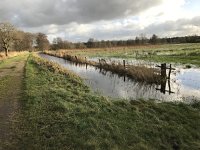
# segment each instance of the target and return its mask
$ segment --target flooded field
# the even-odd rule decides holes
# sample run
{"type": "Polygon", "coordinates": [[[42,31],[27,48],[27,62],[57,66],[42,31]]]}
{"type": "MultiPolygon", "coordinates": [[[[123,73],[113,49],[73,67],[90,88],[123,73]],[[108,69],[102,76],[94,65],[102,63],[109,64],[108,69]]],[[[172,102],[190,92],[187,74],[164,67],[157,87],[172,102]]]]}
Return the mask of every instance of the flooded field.
{"type": "MultiPolygon", "coordinates": [[[[128,65],[133,65],[137,66],[137,65],[141,66],[140,65],[151,68],[156,68],[156,65],[160,64],[158,62],[148,61],[149,60],[136,59],[126,58],[128,59],[120,58],[104,57],[88,57],[90,58],[86,58],[90,61],[100,62],[98,61],[102,59],[104,60],[109,64],[114,62],[117,63],[123,64],[123,60],[125,60],[127,66],[128,65]]],[[[171,63],[173,66],[174,67],[177,69],[182,69],[187,67],[181,64],[175,63],[171,63]]],[[[198,68],[194,65],[189,65],[193,68],[198,68]]]]}
{"type": "MultiPolygon", "coordinates": [[[[112,72],[107,72],[101,69],[86,65],[82,65],[70,62],[63,59],[43,54],[40,54],[40,56],[48,60],[55,62],[68,69],[72,71],[84,79],[84,81],[93,91],[102,95],[111,97],[116,98],[121,98],[129,100],[144,99],[146,100],[153,99],[164,101],[190,101],[196,99],[200,99],[200,69],[190,68],[192,69],[185,69],[179,66],[176,66],[176,70],[172,72],[170,80],[165,80],[159,85],[152,84],[152,85],[134,81],[126,77],[120,77],[116,74],[110,73],[112,72]]],[[[146,64],[142,61],[138,62],[134,60],[127,60],[128,63],[140,64],[149,65],[148,61],[146,64]]],[[[155,63],[151,63],[150,66],[155,66],[155,63]]],[[[94,58],[91,60],[98,60],[98,58],[94,58]]],[[[119,59],[115,59],[115,61],[122,61],[119,59]]]]}

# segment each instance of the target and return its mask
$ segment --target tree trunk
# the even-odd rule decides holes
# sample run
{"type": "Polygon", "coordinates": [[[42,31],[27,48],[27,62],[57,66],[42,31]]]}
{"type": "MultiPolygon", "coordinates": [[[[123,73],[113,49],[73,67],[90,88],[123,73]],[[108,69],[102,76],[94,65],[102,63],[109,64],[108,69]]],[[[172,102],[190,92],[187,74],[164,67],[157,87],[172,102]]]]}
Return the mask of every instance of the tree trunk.
{"type": "Polygon", "coordinates": [[[5,52],[6,58],[8,55],[8,49],[6,47],[5,52]]]}

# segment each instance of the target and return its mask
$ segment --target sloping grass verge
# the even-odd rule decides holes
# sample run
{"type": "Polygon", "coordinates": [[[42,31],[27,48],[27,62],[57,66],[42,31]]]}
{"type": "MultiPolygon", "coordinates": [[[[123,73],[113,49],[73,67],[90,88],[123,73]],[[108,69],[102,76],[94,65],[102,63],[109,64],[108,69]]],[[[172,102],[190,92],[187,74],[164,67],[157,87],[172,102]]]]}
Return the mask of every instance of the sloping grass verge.
{"type": "Polygon", "coordinates": [[[111,149],[171,149],[200,149],[200,106],[198,102],[190,105],[179,103],[158,103],[151,101],[147,102],[143,101],[132,101],[131,103],[127,101],[114,101],[98,96],[91,94],[89,90],[78,77],[65,70],[59,69],[57,65],[48,62],[38,58],[31,56],[28,61],[26,67],[25,90],[21,114],[18,121],[18,127],[16,130],[18,141],[14,148],[23,149],[104,149],[102,150],[111,149]]]}

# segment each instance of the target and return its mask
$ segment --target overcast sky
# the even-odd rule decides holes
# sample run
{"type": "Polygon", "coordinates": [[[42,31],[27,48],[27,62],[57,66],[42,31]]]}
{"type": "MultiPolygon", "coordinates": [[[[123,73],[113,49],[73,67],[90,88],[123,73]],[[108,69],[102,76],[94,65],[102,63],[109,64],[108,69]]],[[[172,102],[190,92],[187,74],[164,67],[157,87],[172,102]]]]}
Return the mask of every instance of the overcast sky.
{"type": "Polygon", "coordinates": [[[148,37],[154,33],[161,37],[181,36],[197,34],[199,35],[200,31],[200,0],[19,0],[15,1],[11,0],[0,0],[0,22],[8,21],[10,22],[20,29],[30,32],[42,32],[48,35],[48,37],[51,41],[54,37],[61,37],[70,41],[86,41],[90,38],[94,38],[99,40],[128,39],[132,39],[142,33],[148,37]]]}

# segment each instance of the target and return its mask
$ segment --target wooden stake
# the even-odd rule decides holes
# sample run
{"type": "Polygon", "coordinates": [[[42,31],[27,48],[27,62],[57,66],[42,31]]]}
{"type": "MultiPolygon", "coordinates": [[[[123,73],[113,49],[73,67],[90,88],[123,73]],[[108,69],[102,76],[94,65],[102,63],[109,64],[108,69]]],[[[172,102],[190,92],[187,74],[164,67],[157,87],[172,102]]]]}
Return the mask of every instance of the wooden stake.
{"type": "Polygon", "coordinates": [[[166,63],[162,64],[161,65],[161,76],[162,80],[166,78],[167,74],[166,76],[166,63]]]}
{"type": "Polygon", "coordinates": [[[99,59],[99,64],[101,69],[101,59],[99,59]]]}
{"type": "Polygon", "coordinates": [[[170,65],[168,77],[168,79],[170,79],[172,67],[171,63],[170,65]]]}
{"type": "Polygon", "coordinates": [[[126,69],[126,63],[124,59],[123,62],[124,69],[126,69]]]}

